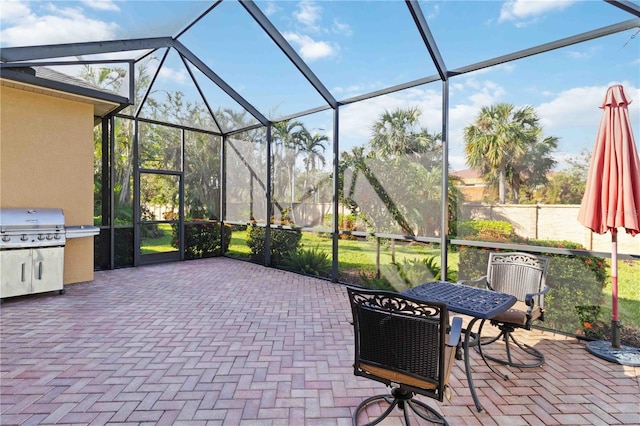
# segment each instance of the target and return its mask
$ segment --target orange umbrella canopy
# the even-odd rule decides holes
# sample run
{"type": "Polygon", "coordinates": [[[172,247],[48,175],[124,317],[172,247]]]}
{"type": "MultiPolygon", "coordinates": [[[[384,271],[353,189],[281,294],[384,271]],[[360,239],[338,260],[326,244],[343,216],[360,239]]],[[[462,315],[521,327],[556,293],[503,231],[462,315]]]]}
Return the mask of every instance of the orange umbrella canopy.
{"type": "Polygon", "coordinates": [[[610,230],[614,231],[620,227],[625,229],[628,234],[635,235],[640,233],[640,162],[629,119],[628,104],[632,101],[627,98],[621,85],[615,85],[609,88],[602,105],[603,113],[595,143],[587,183],[578,218],[579,222],[596,233],[603,234],[610,230]]]}

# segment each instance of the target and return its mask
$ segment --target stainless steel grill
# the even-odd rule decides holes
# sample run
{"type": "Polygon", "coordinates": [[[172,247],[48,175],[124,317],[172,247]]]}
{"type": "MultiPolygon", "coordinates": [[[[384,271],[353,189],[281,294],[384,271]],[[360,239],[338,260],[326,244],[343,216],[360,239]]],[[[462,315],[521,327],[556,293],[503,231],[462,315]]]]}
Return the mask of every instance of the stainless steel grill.
{"type": "Polygon", "coordinates": [[[98,234],[99,228],[87,225],[73,226],[66,227],[63,209],[41,208],[1,208],[0,213],[0,266],[2,270],[0,277],[0,298],[57,290],[63,293],[64,248],[68,238],[75,238],[92,236],[98,234]]]}
{"type": "Polygon", "coordinates": [[[4,208],[0,210],[0,249],[4,250],[8,249],[64,246],[66,242],[65,224],[64,215],[62,209],[36,209],[4,208]]]}

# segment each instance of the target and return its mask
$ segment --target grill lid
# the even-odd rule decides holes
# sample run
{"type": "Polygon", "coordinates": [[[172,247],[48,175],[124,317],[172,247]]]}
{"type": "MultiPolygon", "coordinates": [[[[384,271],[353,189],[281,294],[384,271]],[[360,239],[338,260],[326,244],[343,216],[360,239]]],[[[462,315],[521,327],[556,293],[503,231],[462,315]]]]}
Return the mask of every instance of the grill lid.
{"type": "Polygon", "coordinates": [[[64,230],[64,215],[62,209],[48,208],[38,208],[34,209],[26,208],[2,208],[0,211],[0,230],[3,232],[12,232],[18,230],[30,231],[41,230],[64,230]]]}
{"type": "Polygon", "coordinates": [[[65,234],[64,216],[62,209],[52,209],[2,208],[0,211],[0,250],[42,247],[64,246],[66,241],[65,234]]]}

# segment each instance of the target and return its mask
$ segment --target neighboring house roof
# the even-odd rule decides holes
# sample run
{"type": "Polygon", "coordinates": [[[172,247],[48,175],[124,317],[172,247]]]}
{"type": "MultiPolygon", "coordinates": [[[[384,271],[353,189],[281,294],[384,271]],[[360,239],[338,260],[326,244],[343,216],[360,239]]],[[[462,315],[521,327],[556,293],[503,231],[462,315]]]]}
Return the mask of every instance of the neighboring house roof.
{"type": "Polygon", "coordinates": [[[64,98],[79,100],[94,104],[94,116],[102,117],[110,113],[121,109],[129,105],[129,100],[125,97],[116,94],[82,80],[65,74],[46,67],[21,67],[15,68],[0,68],[0,76],[3,85],[20,89],[34,91],[34,86],[51,90],[48,94],[64,98]]]}
{"type": "Polygon", "coordinates": [[[462,193],[466,201],[482,201],[487,184],[478,170],[470,168],[449,173],[451,176],[457,178],[457,180],[454,184],[462,193]]]}
{"type": "Polygon", "coordinates": [[[481,173],[477,169],[469,168],[471,169],[466,169],[458,171],[452,172],[450,174],[451,176],[456,177],[462,181],[463,183],[468,184],[473,182],[478,183],[485,183],[481,173]]]}

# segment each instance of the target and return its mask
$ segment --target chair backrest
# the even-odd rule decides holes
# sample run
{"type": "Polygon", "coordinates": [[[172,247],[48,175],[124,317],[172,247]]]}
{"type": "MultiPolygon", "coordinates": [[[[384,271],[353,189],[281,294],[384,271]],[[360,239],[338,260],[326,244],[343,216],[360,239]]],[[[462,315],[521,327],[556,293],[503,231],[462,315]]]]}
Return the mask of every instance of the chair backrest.
{"type": "Polygon", "coordinates": [[[366,377],[393,386],[399,386],[416,393],[442,401],[452,361],[445,360],[445,341],[448,323],[448,313],[445,304],[433,302],[426,303],[391,292],[348,287],[348,292],[352,310],[355,342],[355,358],[354,371],[356,375],[366,377]]]}
{"type": "MultiPolygon", "coordinates": [[[[498,252],[491,252],[488,260],[487,281],[491,286],[493,290],[514,295],[519,301],[524,301],[527,294],[533,294],[542,291],[546,286],[546,277],[549,260],[547,257],[533,255],[528,253],[516,252],[510,252],[506,253],[498,252]]],[[[544,310],[544,295],[534,297],[535,304],[544,310]]]]}

